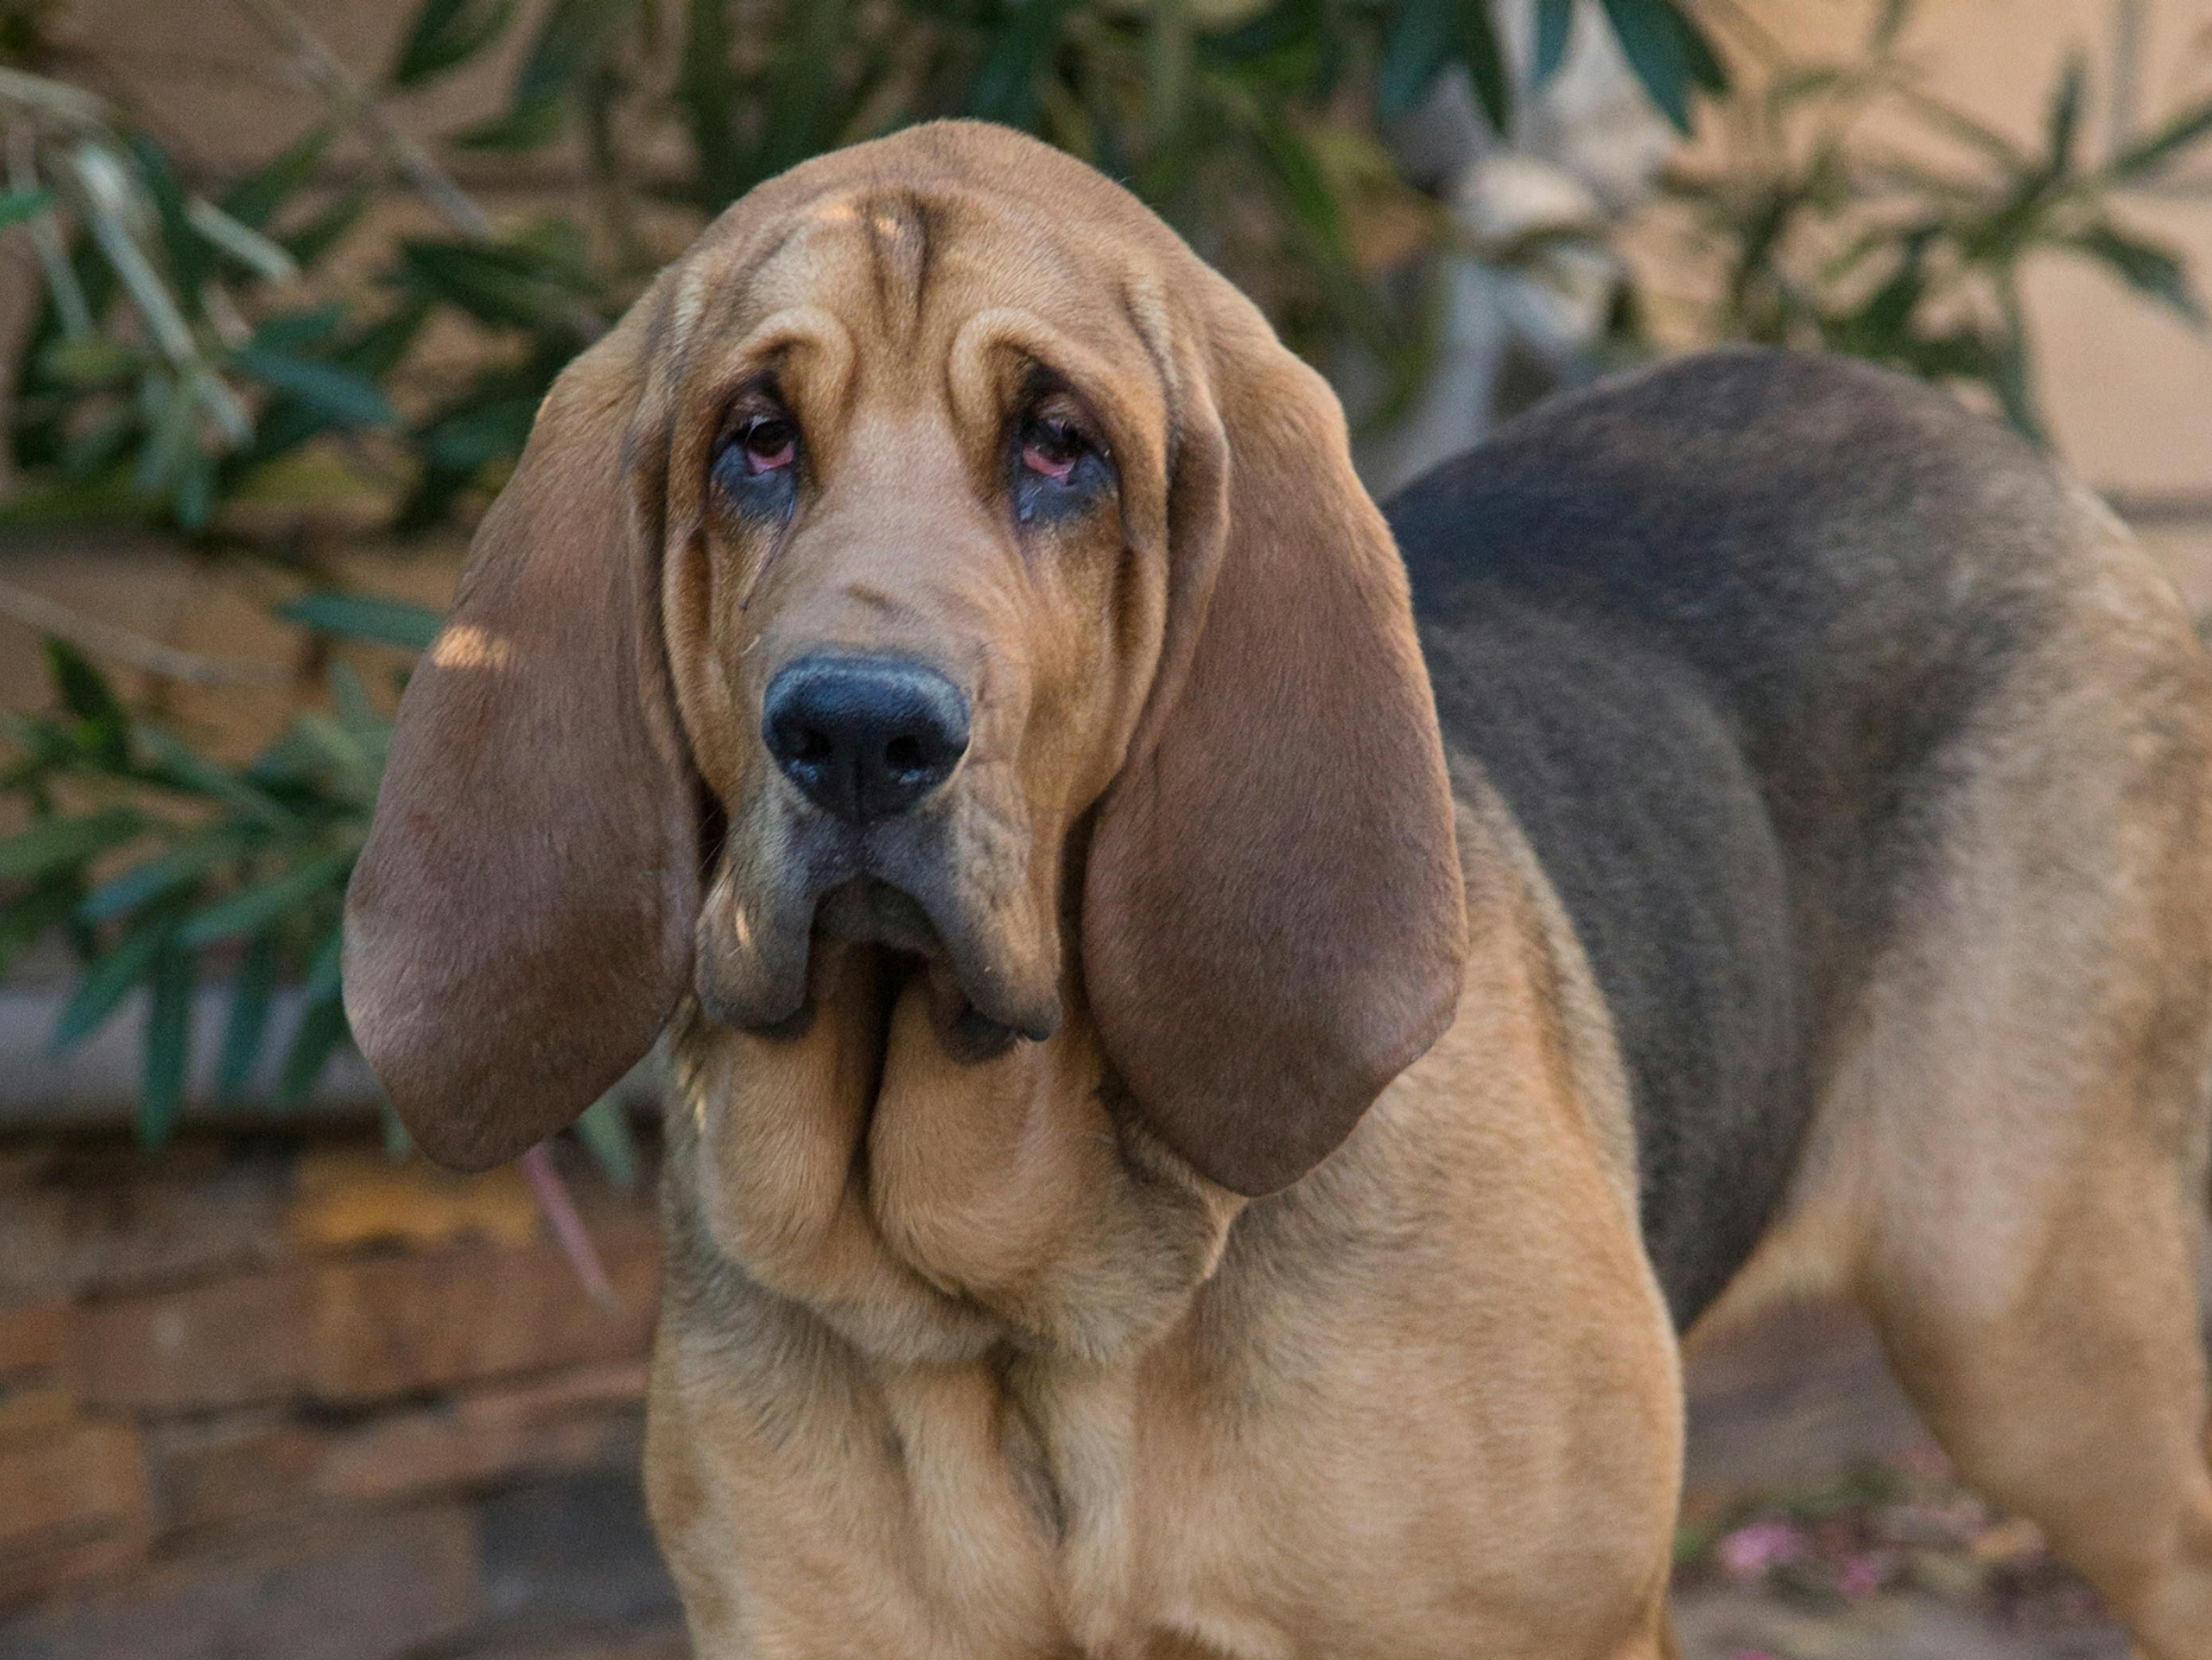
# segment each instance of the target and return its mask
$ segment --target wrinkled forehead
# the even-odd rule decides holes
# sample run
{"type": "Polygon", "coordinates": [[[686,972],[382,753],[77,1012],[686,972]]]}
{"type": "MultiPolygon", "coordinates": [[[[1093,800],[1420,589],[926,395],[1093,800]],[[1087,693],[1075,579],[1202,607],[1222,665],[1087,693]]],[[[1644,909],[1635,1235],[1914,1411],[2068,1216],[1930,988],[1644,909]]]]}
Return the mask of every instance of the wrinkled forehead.
{"type": "MultiPolygon", "coordinates": [[[[778,354],[803,349],[828,356],[846,392],[921,392],[1014,355],[1032,360],[1098,396],[1139,394],[1156,407],[1168,395],[1167,309],[1156,277],[1140,253],[1070,213],[1055,219],[1033,202],[962,185],[860,184],[825,192],[696,256],[681,274],[671,301],[672,341],[692,386],[738,379],[778,354]]],[[[958,403],[963,388],[945,385],[958,403]]]]}

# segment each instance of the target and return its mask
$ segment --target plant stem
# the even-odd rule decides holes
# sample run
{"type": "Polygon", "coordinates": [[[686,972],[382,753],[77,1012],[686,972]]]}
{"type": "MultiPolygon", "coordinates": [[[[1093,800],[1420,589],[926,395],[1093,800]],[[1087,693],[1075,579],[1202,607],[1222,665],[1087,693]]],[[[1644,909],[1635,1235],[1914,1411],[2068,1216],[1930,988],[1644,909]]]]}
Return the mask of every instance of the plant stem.
{"type": "Polygon", "coordinates": [[[471,240],[491,240],[495,230],[484,210],[454,182],[422,144],[397,127],[383,112],[371,91],[283,0],[238,0],[238,3],[285,52],[301,74],[329,98],[341,114],[358,126],[449,224],[471,240]]]}
{"type": "Polygon", "coordinates": [[[45,634],[56,635],[87,652],[112,658],[156,676],[202,686],[238,685],[283,686],[292,684],[293,674],[283,666],[238,659],[211,657],[173,648],[82,613],[15,584],[0,579],[0,613],[45,634]]]}

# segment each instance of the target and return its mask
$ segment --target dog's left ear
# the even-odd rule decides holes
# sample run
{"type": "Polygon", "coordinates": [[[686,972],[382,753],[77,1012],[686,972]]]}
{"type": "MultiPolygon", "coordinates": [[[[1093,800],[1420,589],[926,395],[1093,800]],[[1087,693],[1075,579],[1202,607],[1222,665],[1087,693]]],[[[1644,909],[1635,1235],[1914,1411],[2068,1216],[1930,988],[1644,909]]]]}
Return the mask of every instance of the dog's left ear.
{"type": "Polygon", "coordinates": [[[1211,315],[1183,350],[1168,517],[1170,588],[1162,666],[1123,770],[1104,797],[1085,872],[1084,961],[1087,994],[1108,1051],[1149,1124],[1202,1175],[1253,1196],[1293,1183],[1337,1146],[1387,1084],[1432,1044],[1452,1018],[1465,952],[1465,915],[1450,796],[1434,704],[1413,626],[1407,575],[1382,516],[1353,474],[1341,410],[1323,381],[1280,345],[1257,312],[1208,271],[1211,315]]]}
{"type": "Polygon", "coordinates": [[[642,417],[647,300],[563,373],[544,401],[517,469],[478,528],[453,611],[402,698],[372,830],[347,895],[344,999],[356,1039],[419,1145],[439,1162],[473,1170],[506,1159],[568,1124],[647,1051],[690,978],[698,892],[697,788],[676,721],[661,633],[657,526],[660,447],[642,417]]]}

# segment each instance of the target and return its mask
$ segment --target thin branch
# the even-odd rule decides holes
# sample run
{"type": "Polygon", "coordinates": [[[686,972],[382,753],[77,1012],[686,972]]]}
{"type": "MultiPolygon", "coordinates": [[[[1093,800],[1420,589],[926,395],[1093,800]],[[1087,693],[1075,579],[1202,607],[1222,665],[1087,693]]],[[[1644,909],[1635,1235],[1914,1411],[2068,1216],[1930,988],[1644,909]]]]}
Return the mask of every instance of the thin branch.
{"type": "Polygon", "coordinates": [[[422,143],[392,123],[370,91],[283,0],[237,0],[239,3],[284,51],[300,73],[327,96],[341,114],[354,122],[391,161],[441,216],[461,234],[474,240],[490,240],[495,233],[493,223],[482,207],[453,181],[422,143]]]}
{"type": "MultiPolygon", "coordinates": [[[[398,127],[383,111],[374,91],[352,72],[283,0],[237,0],[239,3],[289,56],[298,71],[328,99],[339,118],[354,122],[453,228],[474,241],[495,240],[496,229],[487,212],[453,180],[425,146],[398,127]]],[[[584,342],[594,340],[606,331],[605,319],[579,302],[565,308],[568,323],[584,342]]]]}
{"type": "Polygon", "coordinates": [[[547,1152],[545,1142],[539,1142],[520,1156],[520,1164],[543,1214],[592,1301],[603,1311],[616,1312],[621,1302],[607,1275],[588,1232],[547,1152]]]}
{"type": "Polygon", "coordinates": [[[205,687],[229,685],[285,686],[293,684],[293,673],[284,666],[239,659],[212,657],[173,648],[91,617],[13,583],[0,580],[0,613],[40,632],[56,635],[87,652],[112,659],[155,675],[205,687]]]}

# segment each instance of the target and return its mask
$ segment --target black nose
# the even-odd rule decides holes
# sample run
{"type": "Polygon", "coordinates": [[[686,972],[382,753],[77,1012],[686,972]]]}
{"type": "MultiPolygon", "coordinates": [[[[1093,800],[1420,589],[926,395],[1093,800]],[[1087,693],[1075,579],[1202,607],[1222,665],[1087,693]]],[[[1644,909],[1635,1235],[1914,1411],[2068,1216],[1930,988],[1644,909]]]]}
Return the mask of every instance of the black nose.
{"type": "Polygon", "coordinates": [[[965,696],[942,675],[915,663],[897,660],[816,656],[791,663],[772,678],[763,702],[763,741],[787,777],[821,808],[849,823],[864,824],[904,812],[945,781],[968,748],[969,710],[965,696]]]}

